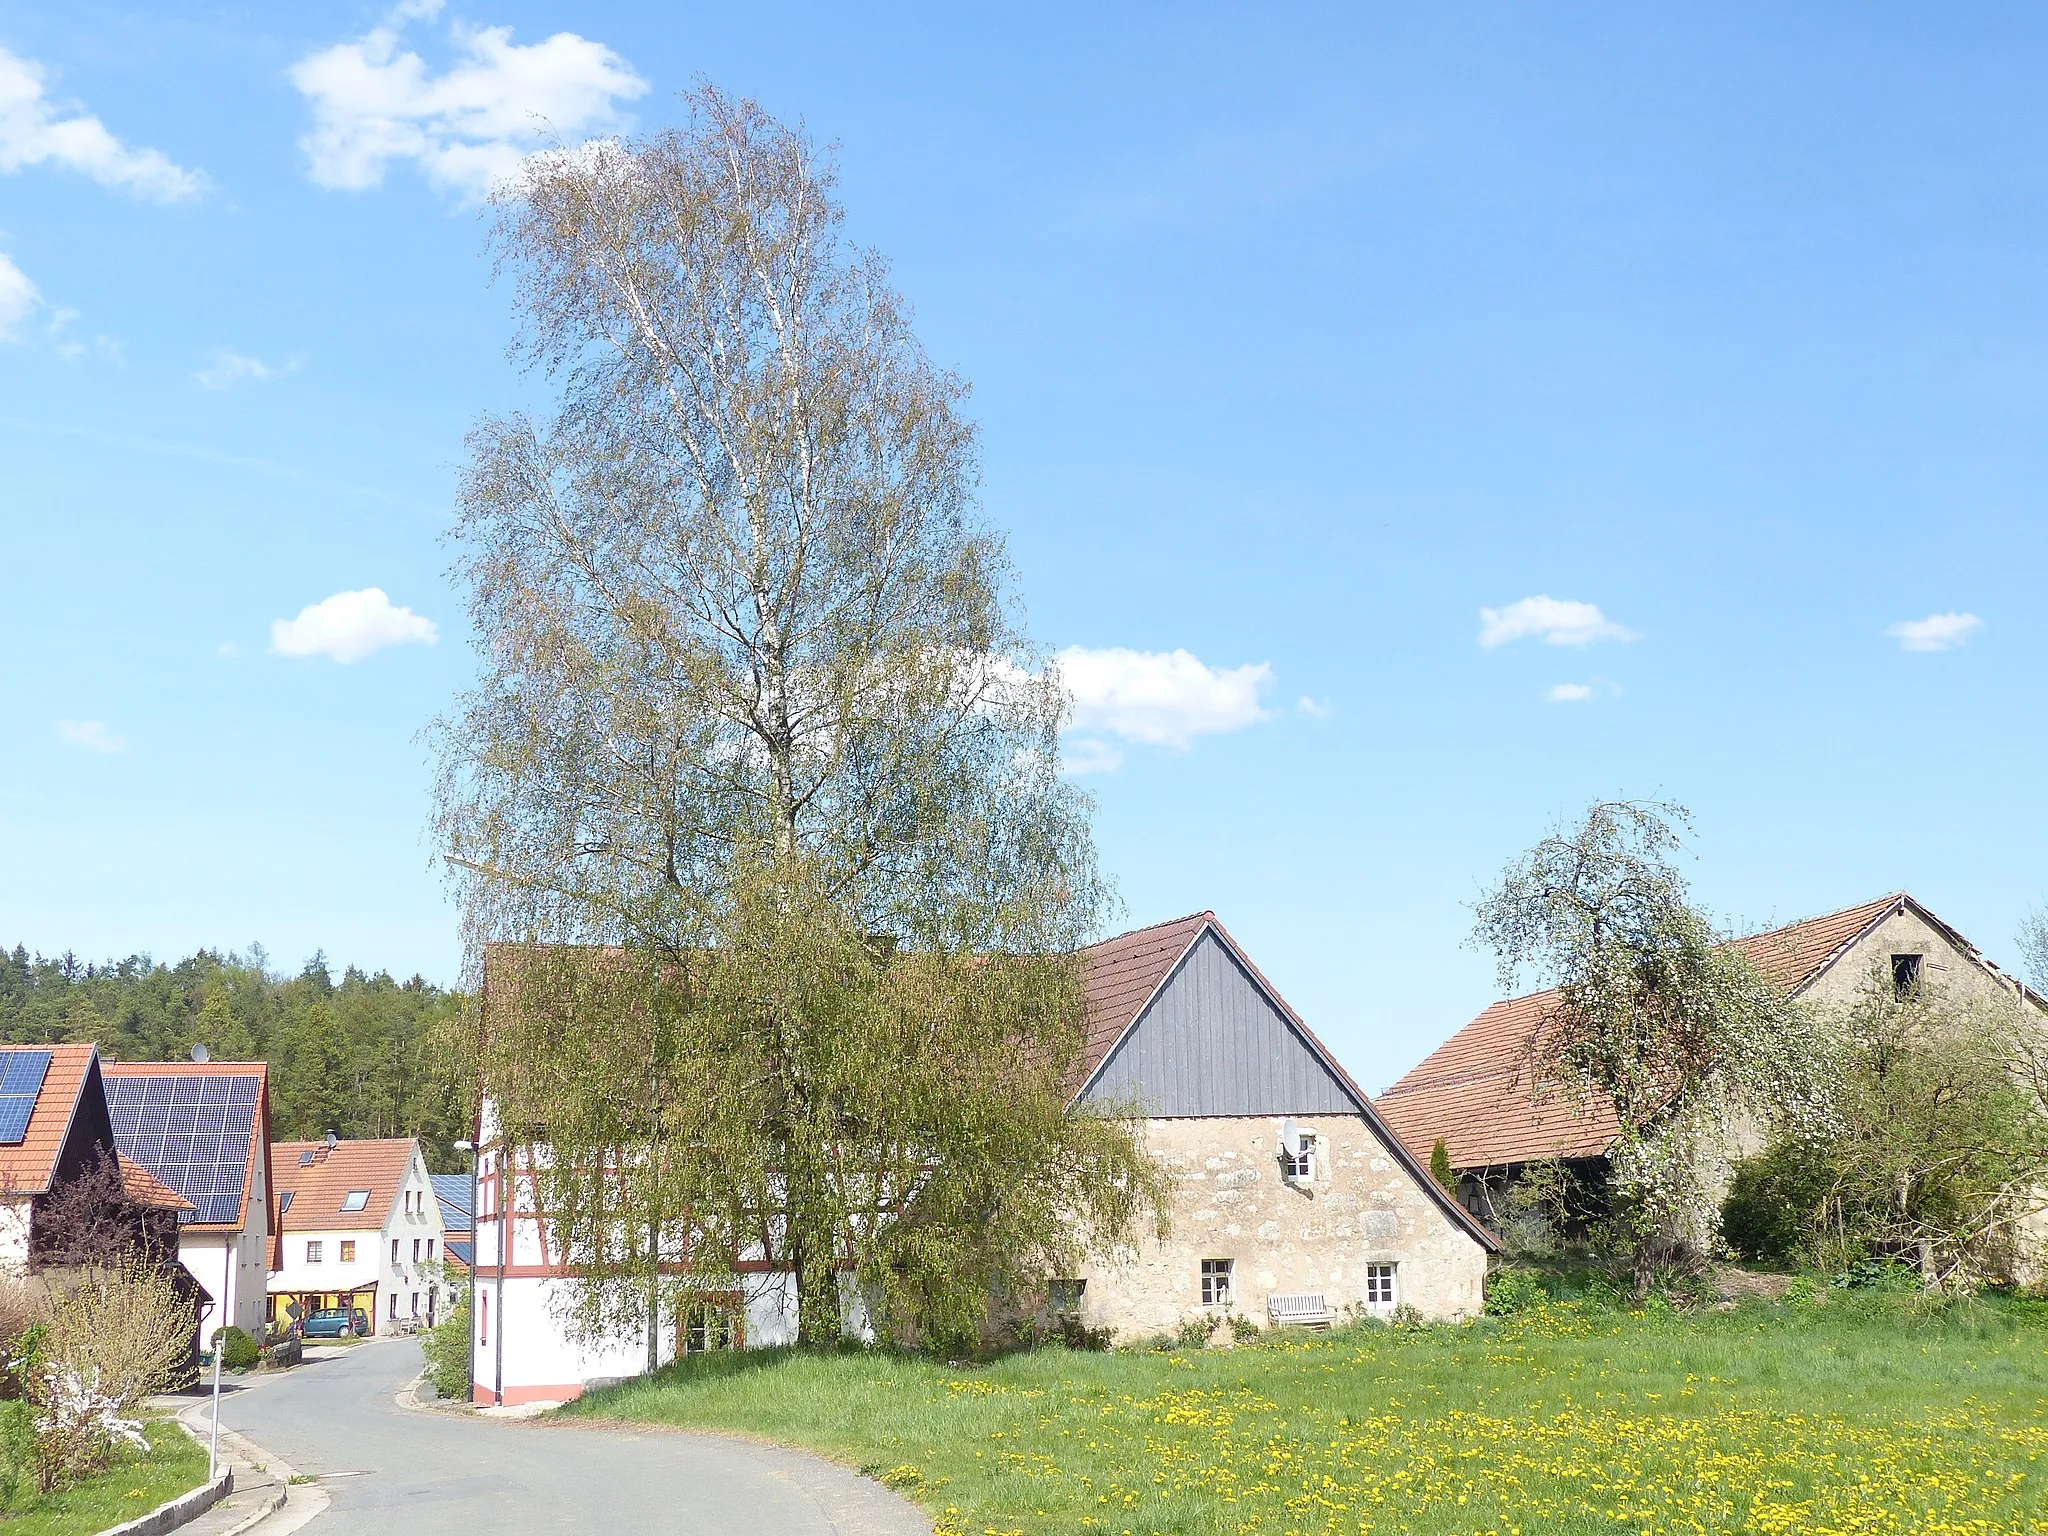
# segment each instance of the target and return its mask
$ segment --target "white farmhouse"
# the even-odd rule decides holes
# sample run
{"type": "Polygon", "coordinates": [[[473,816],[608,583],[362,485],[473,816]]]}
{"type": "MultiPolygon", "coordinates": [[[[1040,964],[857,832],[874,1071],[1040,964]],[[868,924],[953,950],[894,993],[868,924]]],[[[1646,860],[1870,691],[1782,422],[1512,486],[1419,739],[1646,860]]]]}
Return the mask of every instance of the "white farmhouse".
{"type": "Polygon", "coordinates": [[[276,1143],[270,1153],[278,1189],[279,1241],[269,1288],[273,1322],[283,1325],[317,1310],[339,1307],[360,1311],[379,1334],[399,1331],[400,1324],[430,1326],[449,1300],[440,1269],[445,1234],[425,1163],[416,1140],[409,1138],[276,1143]]]}
{"type": "Polygon", "coordinates": [[[269,1162],[270,1134],[266,1063],[185,1062],[104,1064],[104,1088],[115,1140],[123,1160],[140,1165],[194,1207],[178,1228],[178,1258],[210,1298],[200,1320],[200,1338],[209,1340],[217,1328],[231,1324],[261,1338],[275,1222],[269,1162]]]}

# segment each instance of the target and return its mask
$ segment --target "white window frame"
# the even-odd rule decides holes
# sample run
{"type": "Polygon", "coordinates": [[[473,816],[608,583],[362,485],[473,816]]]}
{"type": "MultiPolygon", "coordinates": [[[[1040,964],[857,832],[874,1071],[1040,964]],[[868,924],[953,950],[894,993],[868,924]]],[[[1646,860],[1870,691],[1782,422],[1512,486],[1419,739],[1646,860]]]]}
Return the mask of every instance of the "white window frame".
{"type": "Polygon", "coordinates": [[[1087,1282],[1085,1278],[1058,1278],[1049,1280],[1047,1302],[1049,1314],[1055,1317],[1068,1316],[1079,1317],[1082,1313],[1085,1301],[1087,1282]]]}
{"type": "Polygon", "coordinates": [[[305,1247],[305,1261],[308,1265],[323,1263],[323,1240],[307,1240],[305,1247]]]}
{"type": "Polygon", "coordinates": [[[361,1212],[366,1209],[371,1190],[348,1190],[340,1208],[343,1213],[361,1212]]]}
{"type": "Polygon", "coordinates": [[[1365,1299],[1367,1308],[1376,1313],[1391,1312],[1399,1305],[1399,1262],[1376,1261],[1366,1264],[1366,1282],[1365,1299]]]}
{"type": "Polygon", "coordinates": [[[1204,1307],[1228,1309],[1234,1305],[1234,1258],[1206,1258],[1200,1261],[1200,1287],[1201,1303],[1204,1307]]]}
{"type": "Polygon", "coordinates": [[[1298,1142],[1301,1149],[1299,1157],[1291,1154],[1283,1146],[1281,1154],[1283,1178],[1290,1183],[1306,1184],[1314,1182],[1316,1157],[1319,1150],[1319,1141],[1316,1133],[1308,1131],[1298,1132],[1298,1142]]]}

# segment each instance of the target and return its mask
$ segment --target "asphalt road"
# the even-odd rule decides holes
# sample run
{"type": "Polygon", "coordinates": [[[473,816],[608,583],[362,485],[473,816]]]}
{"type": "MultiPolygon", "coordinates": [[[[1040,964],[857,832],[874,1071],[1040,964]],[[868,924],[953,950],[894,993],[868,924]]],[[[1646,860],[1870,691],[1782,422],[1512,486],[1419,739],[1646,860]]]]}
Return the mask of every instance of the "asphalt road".
{"type": "Polygon", "coordinates": [[[402,1532],[462,1531],[474,1536],[551,1536],[638,1532],[794,1536],[929,1536],[929,1521],[899,1497],[857,1474],[803,1453],[704,1434],[569,1428],[409,1410],[394,1400],[422,1367],[416,1340],[378,1341],[280,1375],[260,1377],[222,1402],[222,1421],[306,1475],[319,1477],[331,1496],[331,1507],[306,1527],[307,1536],[396,1536],[402,1532]]]}

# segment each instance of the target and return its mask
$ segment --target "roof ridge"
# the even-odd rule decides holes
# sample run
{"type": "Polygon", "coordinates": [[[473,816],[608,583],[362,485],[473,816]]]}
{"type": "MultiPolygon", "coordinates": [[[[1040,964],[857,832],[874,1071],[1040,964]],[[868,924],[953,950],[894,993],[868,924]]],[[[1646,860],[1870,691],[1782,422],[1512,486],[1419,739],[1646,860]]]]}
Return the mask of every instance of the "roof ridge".
{"type": "Polygon", "coordinates": [[[1193,913],[1145,925],[1108,936],[1081,947],[1083,953],[1090,950],[1156,930],[1172,927],[1198,920],[1216,921],[1216,915],[1213,909],[1206,909],[1193,913]]]}

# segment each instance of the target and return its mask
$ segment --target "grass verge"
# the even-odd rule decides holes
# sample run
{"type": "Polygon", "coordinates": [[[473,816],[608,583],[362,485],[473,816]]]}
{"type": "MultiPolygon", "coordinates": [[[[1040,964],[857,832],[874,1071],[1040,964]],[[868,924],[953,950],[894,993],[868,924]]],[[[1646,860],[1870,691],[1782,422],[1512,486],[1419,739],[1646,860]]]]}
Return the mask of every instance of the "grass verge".
{"type": "Polygon", "coordinates": [[[1413,1532],[1416,1536],[1737,1532],[2048,1536],[2048,1306],[1985,1300],[1934,1313],[1893,1297],[1794,1305],[1748,1302],[1729,1312],[1628,1314],[1567,1302],[1462,1326],[1268,1335],[1252,1348],[1089,1355],[1051,1348],[970,1368],[886,1355],[766,1353],[700,1357],[584,1398],[562,1413],[736,1431],[813,1449],[866,1469],[926,1507],[946,1533],[1210,1533],[1413,1532]]]}
{"type": "Polygon", "coordinates": [[[106,1470],[60,1493],[38,1497],[31,1488],[18,1494],[15,1509],[3,1522],[7,1536],[87,1536],[136,1518],[205,1482],[207,1451],[169,1419],[146,1423],[149,1453],[129,1452],[106,1470]]]}

